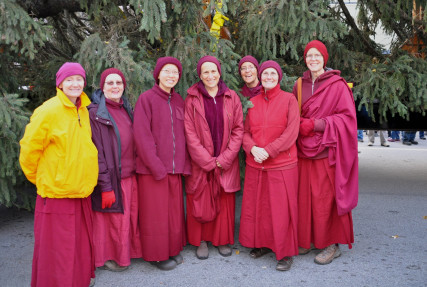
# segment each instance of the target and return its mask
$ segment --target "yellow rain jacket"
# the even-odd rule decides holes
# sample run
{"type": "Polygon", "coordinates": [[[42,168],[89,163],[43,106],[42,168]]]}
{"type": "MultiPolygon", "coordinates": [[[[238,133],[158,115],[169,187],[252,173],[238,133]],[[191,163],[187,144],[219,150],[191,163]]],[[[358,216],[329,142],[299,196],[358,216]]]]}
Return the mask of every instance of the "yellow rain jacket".
{"type": "Polygon", "coordinates": [[[26,128],[24,136],[20,142],[21,149],[19,161],[22,169],[28,180],[36,185],[38,194],[44,198],[84,198],[90,195],[97,183],[98,173],[98,152],[91,139],[91,129],[87,107],[90,103],[88,96],[83,92],[81,96],[81,105],[78,109],[61,90],[57,88],[57,95],[45,102],[35,110],[26,128]]]}

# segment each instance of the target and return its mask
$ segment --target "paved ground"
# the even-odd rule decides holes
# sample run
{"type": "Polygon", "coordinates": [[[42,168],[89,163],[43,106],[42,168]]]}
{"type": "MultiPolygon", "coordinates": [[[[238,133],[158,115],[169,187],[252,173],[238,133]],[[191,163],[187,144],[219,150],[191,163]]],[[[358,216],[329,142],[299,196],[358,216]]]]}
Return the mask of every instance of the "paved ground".
{"type": "MultiPolygon", "coordinates": [[[[122,273],[115,273],[98,269],[96,286],[282,286],[427,286],[427,142],[419,140],[419,146],[404,146],[400,143],[392,143],[390,148],[380,147],[378,138],[375,146],[368,148],[366,136],[364,143],[359,143],[360,177],[360,190],[359,205],[353,212],[355,239],[353,249],[349,250],[347,246],[341,246],[343,254],[331,264],[323,266],[312,263],[316,252],[303,256],[295,257],[292,269],[287,272],[276,272],[274,256],[270,254],[256,260],[250,259],[248,255],[249,249],[242,247],[237,241],[234,247],[233,256],[226,258],[220,256],[215,248],[210,247],[210,259],[201,261],[194,257],[195,248],[189,245],[183,250],[184,263],[172,271],[163,272],[141,260],[133,260],[130,268],[122,273]]],[[[29,212],[0,208],[0,286],[29,286],[31,275],[31,265],[33,242],[33,216],[29,212]]],[[[239,205],[236,214],[236,232],[238,229],[239,205]]],[[[241,193],[236,201],[241,204],[241,193]]]]}

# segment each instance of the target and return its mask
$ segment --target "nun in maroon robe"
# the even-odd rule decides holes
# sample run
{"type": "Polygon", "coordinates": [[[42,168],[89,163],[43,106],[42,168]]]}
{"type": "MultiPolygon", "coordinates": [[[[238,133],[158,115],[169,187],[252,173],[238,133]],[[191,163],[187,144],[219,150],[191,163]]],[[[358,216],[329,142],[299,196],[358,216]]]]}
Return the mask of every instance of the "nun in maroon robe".
{"type": "Polygon", "coordinates": [[[150,262],[162,270],[171,270],[184,261],[180,253],[186,244],[185,221],[182,182],[182,176],[190,174],[191,170],[189,157],[187,153],[184,130],[184,99],[173,89],[179,80],[182,73],[182,65],[178,59],[171,57],[163,57],[158,59],[153,74],[156,83],[153,88],[141,94],[136,103],[134,114],[134,138],[137,151],[137,175],[139,199],[139,218],[142,254],[143,259],[150,262]]]}
{"type": "Polygon", "coordinates": [[[191,176],[186,179],[187,207],[187,231],[189,243],[197,247],[196,256],[200,259],[207,259],[209,255],[207,242],[211,242],[218,250],[222,256],[230,256],[232,251],[229,245],[234,243],[235,205],[235,192],[240,190],[240,174],[238,157],[243,135],[243,116],[241,103],[238,95],[221,80],[221,64],[214,56],[205,56],[200,59],[197,66],[197,71],[201,80],[187,90],[187,97],[185,101],[185,124],[186,138],[192,164],[191,176]],[[209,199],[209,195],[215,197],[213,200],[214,204],[208,209],[203,207],[206,202],[198,199],[209,199]],[[206,216],[197,211],[204,211],[213,212],[214,216],[206,216]],[[205,193],[209,190],[212,194],[205,193]]]}

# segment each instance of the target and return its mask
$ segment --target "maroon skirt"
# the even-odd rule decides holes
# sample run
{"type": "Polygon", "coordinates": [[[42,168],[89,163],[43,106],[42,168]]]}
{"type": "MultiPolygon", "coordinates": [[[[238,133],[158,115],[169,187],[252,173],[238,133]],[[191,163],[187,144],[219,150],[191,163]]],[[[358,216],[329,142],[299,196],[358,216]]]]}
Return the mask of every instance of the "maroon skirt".
{"type": "Polygon", "coordinates": [[[234,244],[235,213],[235,193],[226,193],[221,187],[220,194],[220,211],[215,219],[211,222],[203,223],[198,222],[192,215],[193,205],[193,195],[187,193],[187,235],[189,243],[195,246],[200,246],[201,241],[206,241],[210,242],[215,246],[219,246],[229,244],[234,244]]]}
{"type": "Polygon", "coordinates": [[[292,169],[264,171],[256,169],[250,166],[246,166],[245,180],[240,224],[239,239],[242,246],[253,248],[267,247],[275,253],[277,260],[281,260],[286,256],[293,256],[298,254],[298,240],[297,236],[298,214],[297,204],[298,180],[298,170],[297,165],[292,169]]]}
{"type": "Polygon", "coordinates": [[[91,202],[90,198],[78,198],[74,199],[68,198],[61,199],[57,198],[43,198],[37,195],[34,219],[34,236],[35,240],[34,249],[32,271],[32,279],[31,286],[66,286],[72,287],[89,286],[91,278],[95,278],[94,269],[94,258],[92,248],[92,233],[91,202]]]}
{"type": "Polygon", "coordinates": [[[354,240],[352,216],[350,212],[341,216],[338,215],[337,206],[335,199],[335,167],[329,165],[328,158],[312,160],[300,158],[298,163],[299,173],[299,184],[298,207],[299,212],[298,231],[298,236],[299,246],[305,248],[310,248],[310,243],[313,243],[316,248],[321,249],[325,248],[330,245],[338,243],[343,244],[348,244],[350,249],[354,240]]]}
{"type": "Polygon", "coordinates": [[[186,244],[185,223],[182,184],[181,175],[167,175],[163,180],[155,180],[152,175],[137,174],[139,198],[139,214],[142,257],[145,261],[163,261],[169,259],[169,257],[178,255],[186,244]]]}

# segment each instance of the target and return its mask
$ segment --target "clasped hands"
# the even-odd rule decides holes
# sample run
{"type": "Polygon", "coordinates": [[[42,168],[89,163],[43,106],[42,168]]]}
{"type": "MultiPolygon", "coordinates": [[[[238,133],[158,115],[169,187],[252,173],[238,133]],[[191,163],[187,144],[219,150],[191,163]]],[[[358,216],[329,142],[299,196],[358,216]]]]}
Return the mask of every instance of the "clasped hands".
{"type": "Polygon", "coordinates": [[[255,162],[260,163],[261,165],[261,163],[269,158],[269,155],[267,151],[263,148],[257,147],[258,146],[253,146],[251,149],[251,153],[254,157],[255,162]]]}

